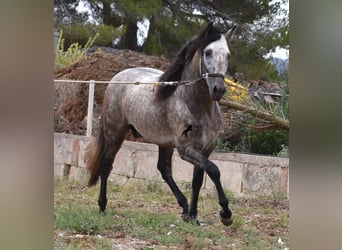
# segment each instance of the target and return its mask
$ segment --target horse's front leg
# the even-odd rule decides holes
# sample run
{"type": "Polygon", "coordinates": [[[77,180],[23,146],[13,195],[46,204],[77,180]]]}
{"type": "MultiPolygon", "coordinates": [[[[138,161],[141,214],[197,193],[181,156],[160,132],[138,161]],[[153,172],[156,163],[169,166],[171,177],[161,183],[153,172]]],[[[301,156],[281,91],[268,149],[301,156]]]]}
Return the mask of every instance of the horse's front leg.
{"type": "MultiPolygon", "coordinates": [[[[222,223],[227,226],[233,224],[232,213],[228,206],[228,200],[224,192],[220,179],[220,172],[217,166],[211,161],[203,154],[192,146],[188,144],[187,146],[178,146],[177,149],[182,159],[187,161],[193,164],[206,172],[209,176],[215,185],[218,195],[219,203],[222,208],[220,212],[220,218],[222,223]]],[[[197,206],[197,199],[191,202],[197,206]]],[[[196,208],[192,206],[190,211],[194,212],[196,208]]],[[[199,195],[196,192],[195,195],[199,195]]],[[[197,185],[196,191],[198,187],[197,185]]]]}

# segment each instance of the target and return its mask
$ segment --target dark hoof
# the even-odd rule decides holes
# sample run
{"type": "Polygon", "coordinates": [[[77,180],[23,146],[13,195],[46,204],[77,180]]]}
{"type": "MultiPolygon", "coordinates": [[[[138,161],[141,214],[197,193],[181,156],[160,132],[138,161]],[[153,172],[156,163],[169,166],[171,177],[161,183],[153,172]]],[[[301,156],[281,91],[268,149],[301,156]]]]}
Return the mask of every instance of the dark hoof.
{"type": "Polygon", "coordinates": [[[190,216],[187,214],[182,214],[182,218],[184,222],[190,222],[190,216]]]}
{"type": "Polygon", "coordinates": [[[228,226],[232,225],[233,223],[233,217],[231,214],[231,217],[227,218],[223,217],[222,215],[222,211],[220,211],[220,221],[221,221],[223,225],[228,226]]]}
{"type": "Polygon", "coordinates": [[[188,215],[189,214],[182,214],[182,218],[184,222],[190,223],[194,225],[200,226],[200,222],[196,219],[196,217],[188,215]]]}

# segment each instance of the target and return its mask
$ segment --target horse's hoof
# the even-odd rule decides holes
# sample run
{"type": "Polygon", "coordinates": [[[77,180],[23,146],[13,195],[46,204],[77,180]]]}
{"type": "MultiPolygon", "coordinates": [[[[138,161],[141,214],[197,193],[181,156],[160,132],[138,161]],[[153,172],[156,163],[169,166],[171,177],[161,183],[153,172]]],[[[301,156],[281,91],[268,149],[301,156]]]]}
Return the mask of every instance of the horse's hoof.
{"type": "Polygon", "coordinates": [[[182,218],[184,222],[190,222],[190,217],[187,213],[183,213],[185,214],[182,214],[182,218]]]}
{"type": "Polygon", "coordinates": [[[99,211],[100,214],[106,215],[106,211],[101,209],[99,211]]]}
{"type": "Polygon", "coordinates": [[[222,211],[220,211],[220,220],[223,225],[228,226],[232,225],[233,223],[233,217],[231,214],[231,217],[227,218],[223,217],[222,215],[222,211]]]}
{"type": "Polygon", "coordinates": [[[191,223],[194,225],[200,226],[200,222],[196,219],[196,217],[188,215],[189,214],[182,214],[182,218],[184,222],[191,223]]]}

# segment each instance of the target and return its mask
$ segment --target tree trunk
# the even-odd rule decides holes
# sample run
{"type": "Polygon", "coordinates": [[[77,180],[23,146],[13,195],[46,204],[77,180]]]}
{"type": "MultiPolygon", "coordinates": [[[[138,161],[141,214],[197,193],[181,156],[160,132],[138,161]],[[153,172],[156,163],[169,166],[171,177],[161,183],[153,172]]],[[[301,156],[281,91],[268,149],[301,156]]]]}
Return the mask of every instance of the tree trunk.
{"type": "Polygon", "coordinates": [[[125,25],[126,23],[126,32],[122,38],[121,42],[120,43],[120,47],[121,49],[125,49],[136,50],[137,48],[137,33],[138,29],[137,24],[137,20],[126,20],[125,25]]]}
{"type": "Polygon", "coordinates": [[[152,16],[149,20],[150,23],[147,37],[143,45],[143,50],[146,54],[150,54],[151,53],[150,48],[150,44],[152,39],[151,38],[153,34],[154,36],[155,32],[155,18],[153,14],[152,16]]]}
{"type": "Polygon", "coordinates": [[[106,0],[102,0],[103,10],[102,14],[102,18],[103,24],[108,25],[115,26],[113,27],[118,27],[123,24],[122,23],[121,17],[116,15],[112,12],[112,6],[111,8],[112,1],[106,0]]]}
{"type": "Polygon", "coordinates": [[[111,13],[111,9],[110,2],[106,1],[101,2],[103,3],[103,24],[107,25],[111,25],[112,23],[111,13]]]}

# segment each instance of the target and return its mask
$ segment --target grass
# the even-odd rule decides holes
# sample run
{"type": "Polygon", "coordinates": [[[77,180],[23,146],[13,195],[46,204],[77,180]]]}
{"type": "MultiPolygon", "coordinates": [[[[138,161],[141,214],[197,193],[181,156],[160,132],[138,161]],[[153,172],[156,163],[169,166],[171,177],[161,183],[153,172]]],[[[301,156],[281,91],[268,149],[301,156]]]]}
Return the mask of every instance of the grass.
{"type": "MultiPolygon", "coordinates": [[[[106,214],[99,214],[97,201],[99,186],[88,188],[81,183],[55,179],[55,192],[54,211],[55,221],[54,225],[55,231],[55,249],[177,249],[284,249],[284,245],[280,245],[276,242],[281,238],[284,244],[288,245],[288,207],[276,204],[271,200],[250,200],[233,197],[231,201],[231,207],[234,213],[234,223],[229,227],[223,226],[219,221],[218,214],[219,208],[215,195],[209,194],[200,197],[198,207],[201,226],[196,226],[192,224],[183,222],[180,215],[181,211],[174,197],[170,191],[165,191],[161,184],[137,182],[120,186],[110,183],[108,185],[108,201],[106,214]]],[[[188,189],[185,185],[185,194],[189,197],[188,189]]]]}

